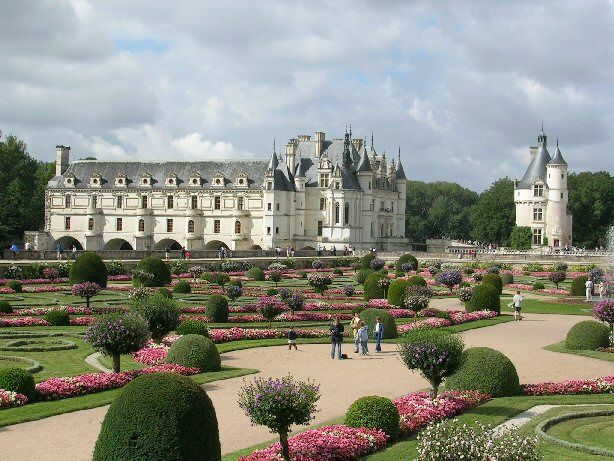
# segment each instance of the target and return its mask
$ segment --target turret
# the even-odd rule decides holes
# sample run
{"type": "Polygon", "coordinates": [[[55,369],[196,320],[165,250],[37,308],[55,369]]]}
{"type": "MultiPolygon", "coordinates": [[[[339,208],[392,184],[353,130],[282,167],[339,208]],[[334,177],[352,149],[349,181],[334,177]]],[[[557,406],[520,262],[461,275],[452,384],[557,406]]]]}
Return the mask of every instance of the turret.
{"type": "Polygon", "coordinates": [[[70,146],[56,145],[56,171],[55,176],[61,176],[68,168],[69,164],[69,160],[70,146]]]}
{"type": "Polygon", "coordinates": [[[547,163],[547,182],[549,189],[562,190],[567,188],[567,164],[562,155],[558,143],[558,138],[557,140],[557,145],[554,157],[547,163]]]}

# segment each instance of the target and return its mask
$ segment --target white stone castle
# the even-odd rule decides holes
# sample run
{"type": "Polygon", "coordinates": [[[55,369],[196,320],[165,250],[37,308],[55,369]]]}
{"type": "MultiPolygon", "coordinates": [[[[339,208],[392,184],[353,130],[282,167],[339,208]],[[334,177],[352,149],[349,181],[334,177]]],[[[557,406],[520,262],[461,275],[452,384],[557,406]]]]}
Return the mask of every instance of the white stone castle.
{"type": "Polygon", "coordinates": [[[37,237],[39,247],[54,248],[60,242],[66,250],[73,248],[91,250],[162,250],[167,249],[216,250],[223,246],[233,250],[252,250],[291,246],[297,249],[340,248],[351,245],[357,249],[402,249],[406,246],[405,229],[406,179],[400,157],[388,161],[385,153],[377,155],[371,138],[370,149],[363,139],[352,139],[351,130],[341,139],[326,140],[324,132],[315,132],[315,140],[306,134],[287,142],[284,160],[274,150],[269,160],[238,160],[179,162],[118,162],[90,160],[69,161],[70,146],[57,145],[56,175],[48,184],[46,192],[45,232],[37,237]]]}
{"type": "Polygon", "coordinates": [[[521,181],[515,181],[514,197],[516,208],[516,226],[526,226],[532,228],[533,238],[532,242],[533,246],[546,245],[553,247],[560,247],[572,244],[572,216],[568,211],[569,192],[567,184],[568,174],[568,166],[562,155],[558,145],[558,139],[554,157],[551,157],[547,149],[547,138],[542,125],[542,129],[538,136],[538,146],[530,148],[531,162],[521,181]]]}

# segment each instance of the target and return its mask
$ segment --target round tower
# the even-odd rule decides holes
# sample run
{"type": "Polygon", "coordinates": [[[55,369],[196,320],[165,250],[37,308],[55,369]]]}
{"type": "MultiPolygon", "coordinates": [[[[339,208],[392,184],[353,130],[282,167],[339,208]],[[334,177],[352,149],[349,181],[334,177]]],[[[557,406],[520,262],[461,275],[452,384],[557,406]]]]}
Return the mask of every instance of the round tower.
{"type": "Polygon", "coordinates": [[[550,246],[557,247],[571,244],[571,215],[568,214],[568,205],[569,193],[567,184],[568,168],[566,161],[563,158],[558,143],[558,138],[555,154],[551,160],[547,163],[547,175],[546,180],[548,188],[548,200],[546,216],[546,232],[550,246]]]}

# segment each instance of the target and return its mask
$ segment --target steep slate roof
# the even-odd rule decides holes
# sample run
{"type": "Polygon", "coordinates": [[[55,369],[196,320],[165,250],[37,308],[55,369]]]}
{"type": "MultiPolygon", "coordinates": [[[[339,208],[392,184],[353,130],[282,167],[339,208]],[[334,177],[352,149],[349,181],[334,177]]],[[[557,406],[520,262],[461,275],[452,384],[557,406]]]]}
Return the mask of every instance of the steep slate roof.
{"type": "MultiPolygon", "coordinates": [[[[355,168],[361,157],[352,144],[350,150],[352,162],[350,169],[343,168],[343,163],[344,139],[333,139],[324,141],[322,148],[321,155],[326,154],[333,165],[339,164],[341,167],[343,182],[343,188],[347,189],[362,190],[355,175],[355,168]]],[[[315,154],[316,143],[313,141],[302,141],[298,140],[297,145],[296,157],[300,159],[301,164],[299,166],[303,171],[306,181],[306,186],[317,186],[319,182],[318,165],[319,161],[315,154]]]]}
{"type": "Polygon", "coordinates": [[[552,159],[547,149],[546,141],[546,137],[543,130],[537,140],[540,140],[538,150],[536,154],[533,158],[521,181],[518,182],[516,188],[519,189],[531,189],[536,180],[540,179],[545,182],[547,177],[547,164],[552,159]]]}
{"type": "Polygon", "coordinates": [[[115,178],[123,173],[128,179],[126,189],[134,189],[139,188],[141,175],[150,174],[152,178],[152,189],[168,189],[165,185],[165,179],[173,174],[177,175],[177,187],[182,188],[196,189],[201,188],[214,188],[211,183],[213,176],[217,173],[223,174],[225,178],[225,186],[233,187],[237,177],[241,174],[246,174],[248,178],[248,187],[261,188],[268,164],[267,160],[218,160],[214,161],[195,161],[191,162],[183,161],[153,162],[74,161],[63,175],[52,178],[48,183],[48,187],[55,188],[64,187],[64,177],[69,174],[73,174],[76,179],[75,188],[89,188],[89,178],[98,173],[102,178],[101,189],[114,188],[115,178]],[[189,178],[197,172],[202,178],[201,186],[189,186],[189,178]]]}
{"type": "Polygon", "coordinates": [[[567,163],[562,156],[561,152],[558,146],[558,139],[557,141],[557,146],[554,157],[548,162],[548,164],[553,165],[567,165],[567,163]]]}

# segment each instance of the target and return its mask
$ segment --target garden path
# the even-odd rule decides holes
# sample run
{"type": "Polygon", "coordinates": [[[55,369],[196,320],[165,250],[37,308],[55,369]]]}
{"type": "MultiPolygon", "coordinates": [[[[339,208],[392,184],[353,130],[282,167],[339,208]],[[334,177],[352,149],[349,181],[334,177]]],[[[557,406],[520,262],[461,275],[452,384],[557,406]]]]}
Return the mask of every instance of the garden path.
{"type": "MultiPolygon", "coordinates": [[[[365,357],[353,355],[350,345],[345,345],[345,352],[349,352],[351,359],[346,361],[330,360],[328,344],[300,346],[299,351],[289,351],[284,347],[257,348],[223,354],[223,363],[230,366],[258,368],[261,376],[280,376],[289,372],[299,379],[312,378],[321,385],[322,395],[314,423],[318,424],[343,414],[348,407],[356,398],[367,395],[397,396],[426,387],[427,383],[419,374],[408,371],[401,363],[395,353],[395,344],[384,344],[384,353],[365,357]]],[[[522,382],[557,381],[576,378],[586,378],[614,374],[614,363],[568,354],[546,351],[542,347],[562,340],[571,326],[585,318],[577,316],[527,314],[524,321],[504,323],[485,328],[471,330],[462,334],[467,346],[488,346],[499,350],[508,356],[515,364],[522,382]]],[[[54,460],[89,460],[107,407],[103,407],[51,417],[41,420],[0,428],[1,457],[3,461],[54,460]]],[[[205,387],[215,406],[219,421],[222,451],[226,453],[271,439],[272,435],[263,427],[251,427],[249,421],[236,404],[238,391],[243,381],[242,377],[209,384],[205,387]]],[[[438,303],[438,307],[444,307],[445,303],[438,303]]]]}

